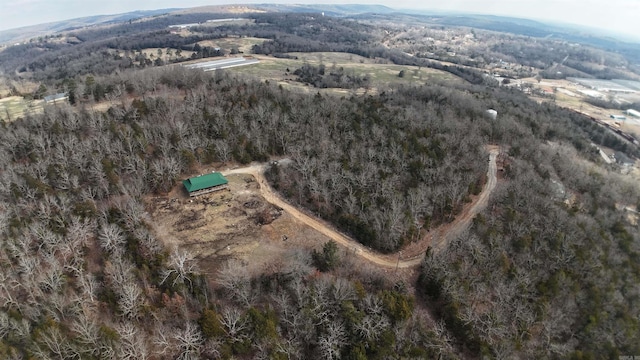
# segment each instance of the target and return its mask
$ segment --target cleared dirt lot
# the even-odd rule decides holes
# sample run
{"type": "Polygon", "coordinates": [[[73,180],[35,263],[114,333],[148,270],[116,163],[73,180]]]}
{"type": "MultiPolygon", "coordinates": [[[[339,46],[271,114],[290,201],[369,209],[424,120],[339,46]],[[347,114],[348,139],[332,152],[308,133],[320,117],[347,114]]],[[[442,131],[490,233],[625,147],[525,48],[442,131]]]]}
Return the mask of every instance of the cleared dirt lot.
{"type": "Polygon", "coordinates": [[[229,180],[229,189],[193,198],[189,198],[181,184],[166,196],[154,196],[146,199],[146,204],[157,234],[168,247],[179,247],[192,253],[199,261],[201,269],[207,274],[215,274],[226,261],[231,258],[242,260],[252,268],[258,269],[267,264],[277,263],[288,250],[301,248],[310,250],[323,244],[330,239],[304,225],[290,215],[269,203],[260,195],[260,185],[252,175],[240,174],[232,174],[225,177],[229,180]]]}

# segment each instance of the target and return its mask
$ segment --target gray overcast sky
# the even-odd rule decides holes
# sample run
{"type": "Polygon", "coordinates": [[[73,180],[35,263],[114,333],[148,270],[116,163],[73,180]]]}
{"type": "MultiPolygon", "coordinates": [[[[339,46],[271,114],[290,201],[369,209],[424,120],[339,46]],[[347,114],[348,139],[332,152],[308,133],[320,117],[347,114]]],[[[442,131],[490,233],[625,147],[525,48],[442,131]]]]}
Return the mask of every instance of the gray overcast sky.
{"type": "MultiPolygon", "coordinates": [[[[424,0],[402,0],[398,1],[386,0],[377,1],[373,0],[281,0],[277,1],[263,0],[241,0],[236,3],[310,3],[314,4],[347,3],[374,4],[386,5],[395,8],[413,8],[429,10],[449,10],[473,13],[504,15],[590,26],[596,28],[600,28],[640,38],[640,24],[637,19],[640,15],[640,0],[467,0],[424,0]]],[[[165,8],[177,8],[234,3],[233,1],[217,0],[158,0],[154,1],[142,0],[137,1],[123,0],[0,0],[0,30],[93,15],[113,14],[137,10],[145,10],[165,8]]]]}

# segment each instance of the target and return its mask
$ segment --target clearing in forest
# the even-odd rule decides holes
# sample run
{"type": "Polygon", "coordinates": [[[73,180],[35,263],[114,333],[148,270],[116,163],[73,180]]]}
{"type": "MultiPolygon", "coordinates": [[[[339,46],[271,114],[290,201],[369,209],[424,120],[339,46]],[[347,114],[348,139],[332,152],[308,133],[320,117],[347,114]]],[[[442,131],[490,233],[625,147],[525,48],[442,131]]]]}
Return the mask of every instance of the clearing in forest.
{"type": "Polygon", "coordinates": [[[17,118],[25,116],[27,114],[32,114],[41,113],[43,110],[43,100],[27,100],[19,96],[12,96],[6,98],[0,99],[0,119],[7,122],[15,121],[17,118]]]}
{"type": "Polygon", "coordinates": [[[236,48],[237,50],[245,55],[251,55],[251,51],[253,46],[258,44],[262,44],[264,41],[268,41],[269,39],[250,37],[230,37],[228,38],[224,38],[212,40],[204,40],[197,43],[201,46],[218,47],[228,51],[231,49],[236,48]]]}
{"type": "Polygon", "coordinates": [[[146,197],[147,209],[152,218],[151,222],[157,235],[169,247],[177,247],[187,250],[197,258],[204,273],[215,274],[227,259],[233,258],[245,261],[251,268],[258,269],[268,264],[273,264],[282,258],[287,250],[305,248],[310,249],[330,239],[299,222],[289,214],[268,202],[261,196],[260,189],[262,185],[250,174],[229,174],[225,172],[225,176],[228,180],[230,189],[190,198],[181,184],[166,195],[146,197]]]}
{"type": "MultiPolygon", "coordinates": [[[[277,82],[283,85],[288,86],[307,88],[311,91],[332,90],[336,89],[321,89],[312,87],[297,81],[297,76],[293,74],[295,70],[306,64],[317,66],[324,64],[328,73],[333,68],[343,68],[345,73],[369,77],[371,88],[378,88],[382,85],[399,84],[411,84],[420,85],[435,82],[464,82],[459,78],[444,71],[423,67],[399,65],[392,64],[383,59],[371,59],[352,54],[333,52],[323,52],[319,53],[287,53],[292,58],[279,58],[262,55],[253,55],[260,60],[259,64],[247,68],[229,69],[232,73],[242,74],[277,82]],[[401,78],[400,71],[404,71],[401,78]]],[[[347,89],[339,89],[347,93],[347,89]]]]}
{"type": "Polygon", "coordinates": [[[433,247],[436,251],[446,247],[447,243],[463,233],[470,225],[473,218],[486,207],[490,196],[497,183],[497,172],[496,159],[499,149],[491,147],[486,183],[481,193],[473,199],[453,222],[445,224],[427,233],[421,241],[412,244],[395,254],[381,254],[373,251],[340,232],[328,223],[293,206],[279,196],[268,184],[263,175],[265,165],[259,164],[222,172],[229,181],[229,191],[222,191],[193,198],[189,198],[181,184],[166,196],[155,196],[147,199],[147,206],[151,214],[157,235],[169,246],[185,248],[197,257],[205,272],[213,273],[219,269],[224,259],[233,258],[244,260],[253,267],[283,260],[283,256],[288,250],[300,248],[307,249],[317,248],[330,239],[342,245],[347,253],[355,254],[365,262],[384,268],[412,268],[420,264],[428,246],[433,247]]]}

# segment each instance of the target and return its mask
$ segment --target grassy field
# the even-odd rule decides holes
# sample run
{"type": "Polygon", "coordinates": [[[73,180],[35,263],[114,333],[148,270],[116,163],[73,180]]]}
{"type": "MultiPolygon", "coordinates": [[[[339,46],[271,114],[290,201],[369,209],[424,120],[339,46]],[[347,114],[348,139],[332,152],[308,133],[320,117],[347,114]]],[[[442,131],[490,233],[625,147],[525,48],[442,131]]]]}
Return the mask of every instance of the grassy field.
{"type": "Polygon", "coordinates": [[[43,100],[26,100],[22,97],[16,96],[12,96],[6,98],[0,99],[0,119],[7,122],[13,121],[20,117],[21,117],[28,113],[41,113],[43,110],[43,100]]]}
{"type": "Polygon", "coordinates": [[[224,38],[212,40],[206,40],[198,42],[199,45],[204,46],[214,47],[219,47],[228,51],[232,48],[235,47],[241,52],[245,54],[250,54],[253,46],[257,44],[261,44],[268,39],[249,37],[242,38],[224,38]]]}
{"type": "MultiPolygon", "coordinates": [[[[199,46],[219,47],[227,52],[227,53],[234,47],[245,54],[250,54],[253,45],[260,44],[268,39],[247,37],[245,38],[225,38],[213,40],[206,40],[198,42],[199,46]]],[[[168,62],[176,58],[176,50],[178,49],[171,48],[172,55],[170,56],[166,55],[167,48],[145,48],[141,50],[148,58],[154,60],[157,58],[159,49],[162,51],[162,60],[168,62]]],[[[181,56],[188,59],[195,52],[191,51],[182,50],[181,56]]],[[[118,50],[119,55],[124,56],[125,52],[121,50],[118,50]]]]}
{"type": "MultiPolygon", "coordinates": [[[[347,72],[351,72],[357,75],[367,75],[371,83],[370,87],[374,89],[390,84],[423,84],[431,82],[463,82],[460,78],[445,72],[428,68],[420,68],[413,66],[405,66],[386,63],[379,60],[366,58],[357,55],[345,53],[324,52],[320,53],[290,53],[291,57],[296,55],[297,59],[283,59],[266,56],[254,56],[260,60],[259,64],[229,69],[229,72],[276,81],[281,84],[295,87],[310,88],[297,82],[293,72],[305,63],[316,65],[323,64],[328,68],[334,67],[342,67],[347,72]],[[401,70],[405,71],[404,77],[398,77],[401,70]]],[[[346,90],[338,89],[337,92],[349,92],[346,90]]]]}
{"type": "Polygon", "coordinates": [[[582,107],[587,107],[591,108],[594,107],[583,101],[582,97],[573,97],[564,93],[559,91],[555,92],[556,103],[561,106],[578,110],[582,107]]]}
{"type": "Polygon", "coordinates": [[[241,19],[224,21],[220,21],[208,22],[201,24],[202,26],[209,27],[218,27],[232,25],[243,26],[252,25],[256,24],[254,19],[246,19],[241,19]]]}

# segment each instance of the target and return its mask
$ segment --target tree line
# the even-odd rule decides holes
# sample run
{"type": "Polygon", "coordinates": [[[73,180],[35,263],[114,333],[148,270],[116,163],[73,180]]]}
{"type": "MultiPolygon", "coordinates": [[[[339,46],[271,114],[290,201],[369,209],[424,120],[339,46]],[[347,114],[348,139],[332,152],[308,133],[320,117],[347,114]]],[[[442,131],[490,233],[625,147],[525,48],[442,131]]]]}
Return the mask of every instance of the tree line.
{"type": "Polygon", "coordinates": [[[328,69],[322,64],[315,66],[308,64],[304,64],[303,66],[293,71],[293,75],[297,76],[298,81],[311,85],[318,88],[337,88],[356,89],[370,86],[369,85],[369,78],[365,75],[361,76],[357,75],[352,71],[345,71],[343,67],[339,67],[333,66],[328,69]]]}

